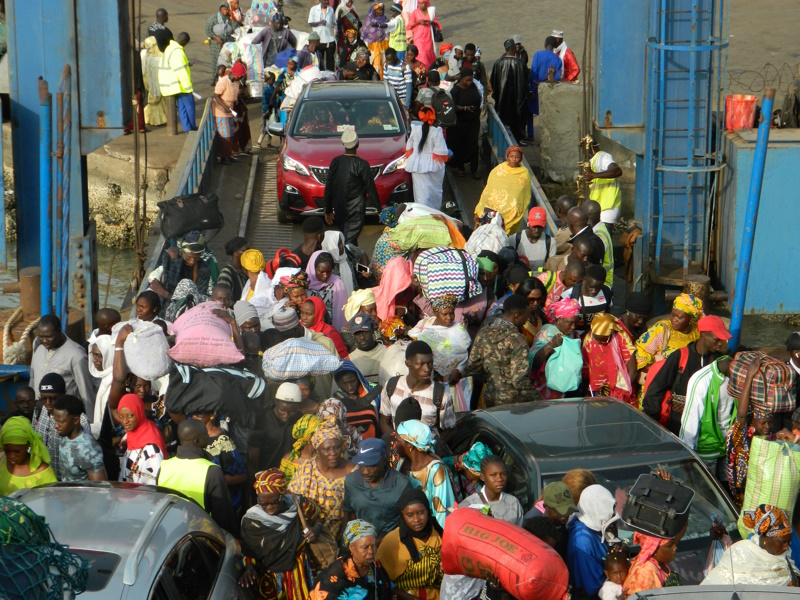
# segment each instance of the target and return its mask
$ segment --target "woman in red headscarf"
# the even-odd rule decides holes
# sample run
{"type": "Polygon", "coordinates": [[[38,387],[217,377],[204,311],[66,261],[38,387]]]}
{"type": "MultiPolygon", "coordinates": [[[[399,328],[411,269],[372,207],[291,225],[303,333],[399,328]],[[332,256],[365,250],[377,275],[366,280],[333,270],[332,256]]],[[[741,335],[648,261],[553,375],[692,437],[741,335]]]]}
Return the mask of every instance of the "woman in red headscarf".
{"type": "Polygon", "coordinates": [[[322,334],[329,338],[334,344],[341,359],[345,359],[350,357],[341,335],[333,327],[325,322],[325,316],[327,312],[324,302],[319,297],[313,296],[303,302],[300,311],[300,320],[304,327],[308,329],[322,334]]]}
{"type": "Polygon", "coordinates": [[[406,172],[411,173],[414,193],[414,201],[439,211],[442,203],[445,165],[450,156],[441,127],[436,125],[436,113],[432,107],[423,107],[419,112],[419,120],[412,123],[410,135],[406,145],[406,153],[407,161],[405,167],[406,172]]]}
{"type": "Polygon", "coordinates": [[[160,468],[161,462],[167,458],[167,449],[162,435],[156,424],[146,418],[144,403],[137,394],[130,393],[125,395],[120,399],[117,409],[120,424],[125,428],[126,435],[123,441],[126,446],[122,468],[120,475],[120,481],[156,485],[160,468]]]}
{"type": "Polygon", "coordinates": [[[550,323],[544,324],[535,337],[529,355],[532,362],[531,378],[536,388],[545,399],[562,398],[563,393],[548,389],[545,373],[545,365],[557,347],[563,343],[563,337],[574,337],[575,326],[580,312],[580,306],[576,299],[564,299],[551,305],[547,312],[547,316],[550,323]]]}
{"type": "Polygon", "coordinates": [[[673,538],[661,538],[638,532],[634,534],[633,543],[641,547],[640,553],[633,559],[623,587],[626,597],[644,590],[654,589],[680,584],[675,582],[668,582],[667,580],[671,573],[669,563],[674,560],[678,543],[683,535],[686,527],[684,525],[684,530],[673,538]]]}

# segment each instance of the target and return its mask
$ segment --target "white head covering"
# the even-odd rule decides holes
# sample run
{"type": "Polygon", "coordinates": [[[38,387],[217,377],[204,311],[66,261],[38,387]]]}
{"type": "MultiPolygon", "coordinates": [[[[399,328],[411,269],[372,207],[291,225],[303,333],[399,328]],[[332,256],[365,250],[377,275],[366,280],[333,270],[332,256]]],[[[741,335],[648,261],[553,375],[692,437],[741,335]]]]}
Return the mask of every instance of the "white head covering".
{"type": "Polygon", "coordinates": [[[512,37],[513,41],[517,44],[521,44],[522,43],[522,39],[520,34],[514,34],[512,37]]]}
{"type": "Polygon", "coordinates": [[[325,233],[321,246],[322,250],[331,254],[338,269],[338,273],[347,291],[348,297],[355,289],[355,279],[354,274],[347,258],[346,251],[340,253],[339,248],[339,242],[344,248],[345,242],[343,232],[330,230],[325,233]]]}
{"type": "Polygon", "coordinates": [[[578,504],[578,511],[577,518],[589,528],[601,534],[602,538],[606,540],[606,530],[610,524],[621,518],[615,511],[616,501],[613,495],[601,485],[595,484],[586,488],[581,494],[578,504]]]}
{"type": "Polygon", "coordinates": [[[564,33],[563,30],[556,30],[554,29],[551,34],[554,37],[558,38],[562,38],[564,37],[564,33]]]}
{"type": "Polygon", "coordinates": [[[95,400],[92,427],[92,433],[95,437],[99,436],[101,426],[113,378],[113,364],[116,335],[98,335],[98,330],[94,329],[88,341],[88,346],[91,353],[92,346],[96,346],[101,353],[103,358],[101,371],[96,368],[91,355],[88,360],[88,369],[92,376],[100,380],[95,400]]]}

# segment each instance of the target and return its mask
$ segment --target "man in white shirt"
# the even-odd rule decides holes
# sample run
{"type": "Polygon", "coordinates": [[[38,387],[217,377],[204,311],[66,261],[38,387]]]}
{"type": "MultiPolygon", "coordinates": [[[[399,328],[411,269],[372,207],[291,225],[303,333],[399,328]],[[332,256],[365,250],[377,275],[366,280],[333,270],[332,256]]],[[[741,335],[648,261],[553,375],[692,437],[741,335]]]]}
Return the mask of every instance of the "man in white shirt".
{"type": "Polygon", "coordinates": [[[546,212],[543,208],[535,206],[528,212],[528,228],[508,237],[508,245],[514,247],[518,255],[525,258],[528,262],[530,271],[535,272],[542,268],[548,259],[555,256],[557,244],[545,231],[547,224],[546,212]]]}
{"type": "Polygon", "coordinates": [[[725,442],[728,431],[736,417],[736,401],[728,394],[729,372],[732,357],[723,356],[692,375],[688,383],[686,393],[686,402],[681,420],[680,438],[690,448],[695,450],[711,471],[721,481],[726,481],[726,468],[725,442]]]}
{"type": "Polygon", "coordinates": [[[455,428],[456,419],[452,401],[448,388],[438,382],[433,382],[433,351],[427,343],[420,341],[410,343],[406,350],[406,365],[409,369],[408,375],[391,378],[381,394],[380,409],[380,424],[382,433],[387,434],[395,431],[394,417],[398,407],[403,400],[409,397],[415,398],[420,405],[422,412],[421,422],[429,426],[436,436],[441,431],[455,428]]]}
{"type": "Polygon", "coordinates": [[[317,0],[317,3],[309,10],[308,25],[312,27],[313,32],[319,35],[319,43],[318,52],[322,58],[320,66],[320,70],[334,71],[335,67],[334,61],[336,45],[335,41],[334,24],[334,11],[328,6],[328,0],[317,0]]]}

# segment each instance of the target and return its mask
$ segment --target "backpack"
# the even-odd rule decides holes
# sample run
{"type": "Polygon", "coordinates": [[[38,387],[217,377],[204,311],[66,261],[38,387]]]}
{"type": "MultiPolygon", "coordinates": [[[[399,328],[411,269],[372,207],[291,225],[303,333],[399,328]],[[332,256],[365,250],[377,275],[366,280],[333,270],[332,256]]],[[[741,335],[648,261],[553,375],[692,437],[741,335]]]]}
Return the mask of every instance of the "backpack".
{"type": "MultiPolygon", "coordinates": [[[[440,412],[443,404],[444,386],[441,382],[434,381],[433,402],[436,409],[436,429],[440,429],[440,412]]],[[[385,388],[387,401],[391,402],[390,400],[396,389],[400,376],[394,376],[387,381],[385,388]]]]}
{"type": "MultiPolygon", "coordinates": [[[[658,421],[662,425],[667,427],[669,423],[671,412],[671,401],[672,393],[669,389],[664,395],[661,401],[661,408],[658,421]]],[[[648,389],[651,383],[657,374],[665,364],[666,360],[662,360],[654,363],[650,368],[647,373],[642,396],[646,395],[648,389]]],[[[687,346],[679,350],[680,354],[679,367],[678,376],[684,371],[688,361],[689,355],[689,350],[687,346]]]]}
{"type": "Polygon", "coordinates": [[[431,105],[436,114],[437,124],[441,127],[446,128],[456,125],[457,116],[456,109],[450,96],[444,90],[436,89],[431,99],[431,105]]]}

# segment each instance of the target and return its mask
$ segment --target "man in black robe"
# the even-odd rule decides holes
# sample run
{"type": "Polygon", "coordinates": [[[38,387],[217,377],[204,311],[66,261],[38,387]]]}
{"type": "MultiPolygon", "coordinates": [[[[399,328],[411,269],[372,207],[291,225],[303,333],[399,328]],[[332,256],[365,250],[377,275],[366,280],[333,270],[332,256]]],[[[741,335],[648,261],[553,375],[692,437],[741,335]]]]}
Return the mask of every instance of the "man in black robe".
{"type": "Polygon", "coordinates": [[[497,113],[503,123],[510,128],[512,134],[521,147],[526,145],[524,127],[526,120],[526,102],[528,87],[525,64],[515,56],[516,45],[513,39],[509,39],[504,42],[505,53],[493,66],[490,77],[490,83],[497,113]]]}
{"type": "Polygon", "coordinates": [[[344,235],[346,244],[358,245],[358,237],[364,225],[367,201],[372,202],[380,211],[380,201],[369,163],[356,155],[358,147],[358,137],[354,130],[348,129],[342,135],[342,143],[345,148],[345,153],[334,158],[330,165],[326,180],[324,196],[325,208],[325,220],[328,225],[335,224],[344,235]]]}

